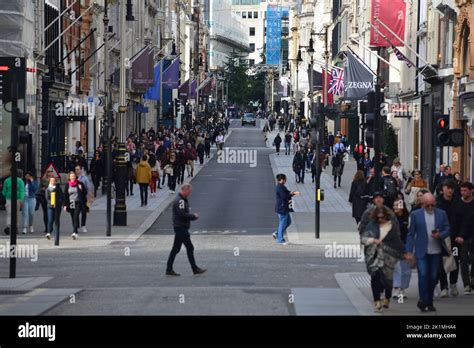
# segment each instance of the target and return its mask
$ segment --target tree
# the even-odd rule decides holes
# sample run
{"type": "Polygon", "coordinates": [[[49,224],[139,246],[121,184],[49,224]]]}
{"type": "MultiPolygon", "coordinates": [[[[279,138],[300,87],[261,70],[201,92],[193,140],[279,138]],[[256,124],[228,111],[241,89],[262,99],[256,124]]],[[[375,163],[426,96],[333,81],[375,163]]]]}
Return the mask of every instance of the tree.
{"type": "Polygon", "coordinates": [[[225,78],[228,82],[228,87],[229,91],[228,94],[229,102],[240,105],[243,105],[248,103],[250,99],[251,82],[248,73],[248,61],[240,53],[233,51],[229,56],[225,63],[224,70],[225,78]]]}

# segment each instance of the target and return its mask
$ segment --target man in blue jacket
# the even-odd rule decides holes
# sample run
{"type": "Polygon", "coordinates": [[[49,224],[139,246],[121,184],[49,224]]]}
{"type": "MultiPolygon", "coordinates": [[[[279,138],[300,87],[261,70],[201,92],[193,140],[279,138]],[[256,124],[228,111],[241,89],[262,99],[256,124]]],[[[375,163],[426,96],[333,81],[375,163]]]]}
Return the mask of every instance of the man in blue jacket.
{"type": "Polygon", "coordinates": [[[296,191],[292,192],[287,189],[285,185],[286,181],[286,175],[282,174],[278,174],[276,177],[277,181],[276,190],[276,202],[275,211],[279,217],[279,224],[277,232],[273,232],[273,236],[276,240],[278,244],[283,245],[288,245],[284,238],[284,234],[286,230],[291,224],[291,217],[289,213],[293,211],[292,202],[292,197],[301,195],[296,191]]]}
{"type": "Polygon", "coordinates": [[[410,225],[407,237],[406,249],[406,253],[405,257],[407,261],[412,261],[415,256],[418,271],[419,293],[420,299],[417,305],[422,312],[431,311],[437,311],[433,305],[433,297],[434,289],[437,283],[442,259],[442,254],[446,252],[446,245],[443,240],[450,235],[450,228],[448,219],[445,211],[434,207],[437,205],[434,197],[431,193],[425,193],[422,198],[422,208],[411,213],[410,225]],[[415,255],[412,254],[415,248],[415,255]]]}

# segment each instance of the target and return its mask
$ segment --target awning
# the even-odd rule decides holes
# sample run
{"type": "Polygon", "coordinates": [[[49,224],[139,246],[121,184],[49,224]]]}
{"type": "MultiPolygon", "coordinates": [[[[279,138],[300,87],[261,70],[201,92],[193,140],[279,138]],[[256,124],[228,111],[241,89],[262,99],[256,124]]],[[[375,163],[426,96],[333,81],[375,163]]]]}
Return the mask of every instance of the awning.
{"type": "Polygon", "coordinates": [[[155,82],[154,75],[154,60],[153,49],[149,46],[145,47],[130,60],[132,67],[132,76],[131,85],[133,90],[145,90],[153,86],[155,82]]]}

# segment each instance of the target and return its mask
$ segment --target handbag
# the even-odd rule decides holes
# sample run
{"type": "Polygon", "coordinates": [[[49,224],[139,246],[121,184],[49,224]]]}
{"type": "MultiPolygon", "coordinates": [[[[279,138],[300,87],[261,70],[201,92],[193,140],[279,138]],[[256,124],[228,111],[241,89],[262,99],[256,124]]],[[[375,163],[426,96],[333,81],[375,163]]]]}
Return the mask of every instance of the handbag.
{"type": "Polygon", "coordinates": [[[173,168],[172,166],[168,164],[169,165],[166,165],[164,169],[165,173],[165,174],[173,176],[173,168]]]}
{"type": "Polygon", "coordinates": [[[451,242],[450,236],[446,237],[444,241],[446,246],[446,250],[448,254],[448,256],[443,256],[443,267],[446,273],[454,272],[457,268],[457,264],[455,258],[452,253],[451,242]]]}

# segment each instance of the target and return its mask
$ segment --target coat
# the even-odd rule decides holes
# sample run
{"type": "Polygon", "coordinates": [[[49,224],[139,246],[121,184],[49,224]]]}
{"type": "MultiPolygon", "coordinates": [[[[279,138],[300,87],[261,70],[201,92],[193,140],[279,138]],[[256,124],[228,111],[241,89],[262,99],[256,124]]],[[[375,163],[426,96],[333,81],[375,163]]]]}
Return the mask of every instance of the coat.
{"type": "Polygon", "coordinates": [[[136,170],[136,182],[140,184],[150,183],[152,175],[151,170],[151,168],[148,162],[141,160],[136,170]]]}
{"type": "MultiPolygon", "coordinates": [[[[424,214],[425,210],[422,208],[411,213],[410,218],[410,224],[407,237],[406,252],[412,253],[415,249],[416,258],[422,258],[426,255],[428,246],[428,236],[426,228],[426,223],[424,214]]],[[[447,249],[444,243],[444,239],[450,235],[450,228],[448,218],[446,212],[438,208],[434,208],[435,220],[435,228],[440,230],[441,236],[440,242],[443,251],[447,249]]]]}
{"type": "Polygon", "coordinates": [[[380,244],[369,243],[371,238],[380,239],[380,228],[378,223],[373,221],[372,219],[361,234],[361,243],[365,245],[364,254],[368,273],[372,276],[376,275],[378,272],[382,272],[386,279],[390,281],[393,279],[393,274],[395,266],[399,260],[403,258],[404,244],[400,237],[400,233],[398,224],[393,224],[390,230],[380,244]]]}
{"type": "MultiPolygon", "coordinates": [[[[78,193],[78,201],[85,205],[87,201],[87,189],[85,185],[80,181],[78,179],[77,187],[79,192],[78,193]]],[[[69,187],[69,183],[67,183],[64,188],[64,205],[66,206],[66,210],[70,213],[71,204],[70,200],[69,187]]]]}
{"type": "Polygon", "coordinates": [[[352,203],[352,217],[357,219],[361,219],[363,214],[367,207],[368,202],[367,198],[361,198],[365,195],[366,185],[365,181],[353,181],[351,187],[349,198],[349,202],[352,203]]]}

